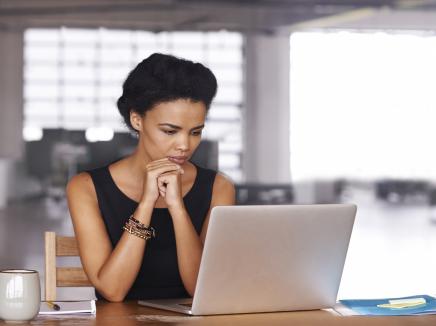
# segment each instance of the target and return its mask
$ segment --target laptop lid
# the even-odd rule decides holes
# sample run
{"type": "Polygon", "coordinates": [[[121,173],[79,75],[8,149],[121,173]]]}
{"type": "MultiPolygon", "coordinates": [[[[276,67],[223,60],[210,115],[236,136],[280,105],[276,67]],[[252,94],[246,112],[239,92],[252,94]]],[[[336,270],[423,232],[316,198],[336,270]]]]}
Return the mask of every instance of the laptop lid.
{"type": "Polygon", "coordinates": [[[216,207],[212,210],[194,297],[192,307],[190,312],[195,315],[224,314],[318,309],[331,307],[335,304],[357,207],[350,204],[333,204],[331,205],[296,205],[226,206],[216,207]]]}

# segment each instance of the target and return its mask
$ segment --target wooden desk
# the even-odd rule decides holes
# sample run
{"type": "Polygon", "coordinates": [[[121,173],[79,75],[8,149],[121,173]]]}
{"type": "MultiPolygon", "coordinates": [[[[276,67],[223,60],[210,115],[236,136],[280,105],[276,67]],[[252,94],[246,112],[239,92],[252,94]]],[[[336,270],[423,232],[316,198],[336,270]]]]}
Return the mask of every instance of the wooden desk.
{"type": "Polygon", "coordinates": [[[349,316],[345,317],[336,315],[334,312],[324,311],[285,312],[277,313],[247,314],[240,315],[212,316],[203,317],[189,316],[171,312],[139,306],[136,302],[118,303],[97,302],[97,316],[82,316],[78,315],[70,316],[38,316],[29,323],[13,324],[8,324],[0,320],[0,325],[42,325],[83,326],[90,325],[97,326],[104,325],[131,326],[144,324],[181,325],[248,325],[252,326],[261,325],[314,325],[327,326],[334,325],[373,326],[371,325],[396,326],[410,325],[417,326],[436,325],[436,315],[418,316],[390,317],[349,316]]]}

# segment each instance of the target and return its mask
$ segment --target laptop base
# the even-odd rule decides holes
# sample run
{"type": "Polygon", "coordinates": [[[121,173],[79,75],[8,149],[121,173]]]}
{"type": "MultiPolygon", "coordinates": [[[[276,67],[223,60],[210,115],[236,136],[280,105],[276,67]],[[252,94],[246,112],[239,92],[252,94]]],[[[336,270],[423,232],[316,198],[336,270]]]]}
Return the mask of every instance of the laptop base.
{"type": "Polygon", "coordinates": [[[189,315],[193,315],[191,310],[192,306],[192,298],[181,298],[177,299],[167,299],[145,300],[139,300],[138,303],[140,305],[160,309],[167,310],[181,313],[189,315]]]}

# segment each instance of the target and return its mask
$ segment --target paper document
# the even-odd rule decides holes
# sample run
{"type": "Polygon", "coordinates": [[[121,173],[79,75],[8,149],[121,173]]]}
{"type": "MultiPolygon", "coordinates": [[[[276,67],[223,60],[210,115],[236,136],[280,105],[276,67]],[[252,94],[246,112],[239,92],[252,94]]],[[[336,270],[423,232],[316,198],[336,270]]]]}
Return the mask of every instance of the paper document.
{"type": "Polygon", "coordinates": [[[41,301],[39,315],[48,315],[71,314],[96,314],[96,307],[95,300],[89,300],[85,301],[55,301],[50,304],[44,301],[41,301]],[[53,304],[59,305],[59,310],[53,309],[53,304]]]}
{"type": "Polygon", "coordinates": [[[334,309],[339,313],[343,315],[351,315],[355,314],[362,315],[390,315],[394,316],[405,315],[413,315],[436,314],[436,298],[428,295],[417,295],[415,296],[396,298],[375,299],[355,300],[340,300],[338,305],[334,309]]]}

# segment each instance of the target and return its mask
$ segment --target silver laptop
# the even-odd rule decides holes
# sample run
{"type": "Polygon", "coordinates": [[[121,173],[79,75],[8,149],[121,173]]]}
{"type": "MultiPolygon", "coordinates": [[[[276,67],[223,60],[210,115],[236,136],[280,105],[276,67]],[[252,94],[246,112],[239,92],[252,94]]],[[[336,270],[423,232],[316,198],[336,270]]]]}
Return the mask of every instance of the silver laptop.
{"type": "Polygon", "coordinates": [[[192,315],[207,315],[305,310],[328,308],[335,304],[357,207],[351,204],[332,204],[326,205],[222,206],[213,208],[211,215],[204,247],[195,293],[193,299],[167,299],[139,301],[141,305],[180,312],[192,315]]]}

